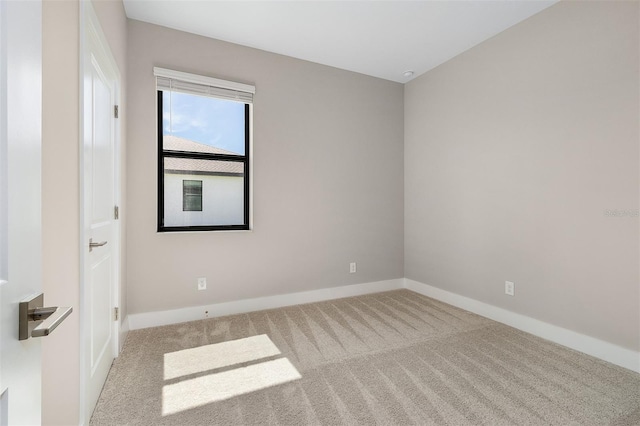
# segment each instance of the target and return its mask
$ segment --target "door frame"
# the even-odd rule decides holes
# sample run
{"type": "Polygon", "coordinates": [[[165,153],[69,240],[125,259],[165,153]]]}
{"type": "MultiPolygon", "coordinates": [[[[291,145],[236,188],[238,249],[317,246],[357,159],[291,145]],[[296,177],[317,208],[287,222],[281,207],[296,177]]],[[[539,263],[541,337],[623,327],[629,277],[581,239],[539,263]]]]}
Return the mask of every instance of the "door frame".
{"type": "MultiPolygon", "coordinates": [[[[85,110],[91,103],[91,99],[84,99],[86,63],[91,60],[91,54],[99,56],[102,63],[106,64],[111,75],[115,76],[114,87],[115,105],[121,105],[121,75],[93,7],[90,1],[80,1],[80,47],[79,58],[80,106],[79,110],[80,136],[79,146],[80,218],[80,274],[81,278],[80,293],[80,332],[81,336],[80,353],[80,424],[89,424],[91,414],[88,410],[86,394],[90,374],[89,369],[88,348],[90,336],[90,305],[88,301],[87,281],[89,263],[88,256],[89,225],[86,220],[86,204],[85,152],[84,148],[85,132],[93,128],[86,125],[87,119],[85,110]]],[[[121,293],[121,220],[114,220],[113,229],[113,240],[108,242],[112,246],[114,263],[112,287],[113,307],[120,307],[121,293]]],[[[121,206],[121,149],[120,120],[114,118],[114,149],[113,153],[114,169],[114,205],[121,206]]],[[[120,325],[122,316],[113,322],[113,331],[112,353],[114,358],[118,357],[120,344],[120,325]]]]}

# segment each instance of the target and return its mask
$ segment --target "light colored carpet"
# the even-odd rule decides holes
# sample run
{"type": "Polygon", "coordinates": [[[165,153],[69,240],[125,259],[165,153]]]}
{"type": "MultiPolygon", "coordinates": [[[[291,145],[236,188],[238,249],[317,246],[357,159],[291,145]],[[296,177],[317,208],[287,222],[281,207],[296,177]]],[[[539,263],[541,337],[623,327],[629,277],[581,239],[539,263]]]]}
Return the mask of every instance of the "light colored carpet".
{"type": "Polygon", "coordinates": [[[439,424],[534,425],[640,425],[640,375],[404,289],[388,292],[211,319],[130,332],[121,356],[115,361],[92,418],[91,425],[236,425],[243,424],[326,425],[353,424],[380,425],[439,424]]]}

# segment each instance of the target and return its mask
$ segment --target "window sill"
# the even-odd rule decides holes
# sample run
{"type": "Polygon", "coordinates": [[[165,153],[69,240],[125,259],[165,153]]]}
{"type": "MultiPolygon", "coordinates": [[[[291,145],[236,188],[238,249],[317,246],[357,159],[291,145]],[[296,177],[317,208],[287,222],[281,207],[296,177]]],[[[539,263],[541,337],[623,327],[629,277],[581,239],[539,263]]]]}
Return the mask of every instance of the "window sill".
{"type": "Polygon", "coordinates": [[[204,230],[182,231],[156,231],[156,234],[162,235],[183,234],[206,234],[229,233],[251,233],[253,232],[252,228],[247,230],[204,230]]]}

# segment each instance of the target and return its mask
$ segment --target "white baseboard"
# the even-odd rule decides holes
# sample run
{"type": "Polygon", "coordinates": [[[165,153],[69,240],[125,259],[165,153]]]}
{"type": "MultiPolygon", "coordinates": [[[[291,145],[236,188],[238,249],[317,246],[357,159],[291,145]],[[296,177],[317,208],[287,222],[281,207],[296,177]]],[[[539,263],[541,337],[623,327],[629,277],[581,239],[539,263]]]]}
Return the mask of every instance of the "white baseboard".
{"type": "Polygon", "coordinates": [[[129,330],[133,330],[204,319],[206,310],[209,317],[216,317],[301,304],[309,303],[399,289],[404,287],[404,278],[337,287],[273,296],[262,297],[202,306],[184,308],[164,311],[133,314],[127,316],[129,330]]]}
{"type": "Polygon", "coordinates": [[[640,353],[629,349],[501,308],[425,284],[413,280],[400,278],[396,279],[315,290],[275,296],[262,297],[209,305],[154,312],[131,314],[124,319],[121,326],[121,343],[128,331],[204,319],[206,310],[209,317],[216,317],[315,302],[405,288],[510,326],[636,372],[640,373],[640,353]]]}
{"type": "Polygon", "coordinates": [[[129,318],[127,315],[121,322],[120,326],[119,335],[119,352],[121,352],[125,341],[129,331],[130,331],[129,318]]]}
{"type": "Polygon", "coordinates": [[[640,353],[626,348],[532,318],[519,314],[482,302],[440,289],[432,286],[408,279],[405,279],[404,287],[415,292],[466,310],[548,340],[636,372],[640,373],[640,353]]]}

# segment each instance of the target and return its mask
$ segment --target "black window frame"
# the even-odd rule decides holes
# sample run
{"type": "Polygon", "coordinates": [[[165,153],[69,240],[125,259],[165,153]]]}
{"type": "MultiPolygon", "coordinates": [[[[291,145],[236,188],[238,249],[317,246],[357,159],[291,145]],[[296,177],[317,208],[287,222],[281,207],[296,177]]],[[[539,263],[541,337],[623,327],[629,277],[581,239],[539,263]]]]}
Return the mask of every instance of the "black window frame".
{"type": "Polygon", "coordinates": [[[250,104],[245,103],[245,148],[244,155],[235,155],[178,151],[164,151],[163,146],[163,90],[157,90],[157,155],[158,161],[157,168],[158,172],[157,181],[157,198],[158,202],[157,209],[157,232],[213,231],[238,230],[250,230],[250,140],[250,120],[251,108],[250,104]],[[200,159],[221,161],[242,162],[244,171],[244,223],[236,225],[209,225],[187,226],[164,226],[164,163],[165,158],[175,158],[200,159]]]}

